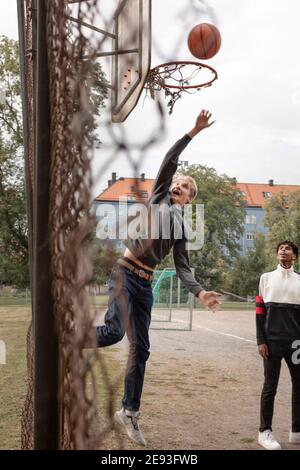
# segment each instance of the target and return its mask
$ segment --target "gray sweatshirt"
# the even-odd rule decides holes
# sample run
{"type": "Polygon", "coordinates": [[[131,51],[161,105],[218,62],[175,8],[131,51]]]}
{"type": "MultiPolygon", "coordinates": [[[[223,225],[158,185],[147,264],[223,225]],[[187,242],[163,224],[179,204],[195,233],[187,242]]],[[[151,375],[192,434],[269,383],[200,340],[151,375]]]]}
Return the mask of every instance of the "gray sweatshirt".
{"type": "Polygon", "coordinates": [[[154,269],[156,265],[160,263],[170,251],[173,247],[173,256],[177,274],[187,289],[196,296],[202,289],[201,285],[196,281],[190,269],[189,262],[188,253],[186,249],[186,239],[183,232],[183,236],[179,239],[174,239],[174,222],[183,225],[182,220],[183,212],[176,207],[172,207],[170,189],[173,177],[177,169],[179,156],[191,140],[190,136],[186,135],[176,142],[166,155],[162,163],[153,186],[151,196],[148,204],[150,209],[151,204],[159,205],[161,220],[165,217],[170,217],[170,236],[167,238],[162,238],[161,227],[159,227],[159,238],[148,238],[127,239],[125,244],[138,260],[154,269]]]}

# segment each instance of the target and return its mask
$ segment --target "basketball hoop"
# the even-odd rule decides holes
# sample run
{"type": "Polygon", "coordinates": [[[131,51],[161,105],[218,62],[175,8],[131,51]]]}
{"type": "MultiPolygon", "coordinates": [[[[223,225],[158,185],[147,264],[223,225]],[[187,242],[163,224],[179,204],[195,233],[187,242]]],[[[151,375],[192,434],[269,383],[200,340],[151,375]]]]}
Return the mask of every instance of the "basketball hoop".
{"type": "Polygon", "coordinates": [[[212,84],[218,77],[216,70],[210,66],[202,63],[191,61],[175,61],[159,65],[150,70],[147,79],[145,87],[149,91],[151,99],[155,99],[155,93],[159,91],[164,90],[166,97],[171,97],[167,105],[169,108],[169,114],[172,114],[175,103],[182,97],[182,93],[194,93],[212,85],[212,84]]]}

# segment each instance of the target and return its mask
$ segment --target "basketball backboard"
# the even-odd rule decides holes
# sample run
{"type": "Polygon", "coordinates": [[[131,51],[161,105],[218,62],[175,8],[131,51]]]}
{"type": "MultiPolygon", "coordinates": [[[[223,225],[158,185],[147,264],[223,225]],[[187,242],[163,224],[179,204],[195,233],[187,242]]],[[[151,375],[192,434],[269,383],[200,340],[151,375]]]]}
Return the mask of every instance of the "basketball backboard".
{"type": "Polygon", "coordinates": [[[114,16],[114,20],[115,26],[114,33],[116,37],[113,41],[113,50],[116,53],[113,55],[112,86],[112,122],[123,122],[128,116],[137,104],[145,83],[151,64],[151,0],[121,0],[114,16]]]}

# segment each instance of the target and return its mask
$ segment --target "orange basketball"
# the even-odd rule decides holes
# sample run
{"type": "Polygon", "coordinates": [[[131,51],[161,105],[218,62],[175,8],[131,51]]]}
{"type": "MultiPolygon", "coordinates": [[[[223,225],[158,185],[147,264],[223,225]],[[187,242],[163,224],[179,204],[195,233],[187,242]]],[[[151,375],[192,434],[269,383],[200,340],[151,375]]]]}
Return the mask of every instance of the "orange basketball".
{"type": "Polygon", "coordinates": [[[211,58],[219,51],[221,44],[221,36],[219,31],[214,25],[207,23],[202,23],[195,26],[190,32],[188,38],[188,46],[190,51],[193,55],[199,59],[206,60],[211,58]]]}

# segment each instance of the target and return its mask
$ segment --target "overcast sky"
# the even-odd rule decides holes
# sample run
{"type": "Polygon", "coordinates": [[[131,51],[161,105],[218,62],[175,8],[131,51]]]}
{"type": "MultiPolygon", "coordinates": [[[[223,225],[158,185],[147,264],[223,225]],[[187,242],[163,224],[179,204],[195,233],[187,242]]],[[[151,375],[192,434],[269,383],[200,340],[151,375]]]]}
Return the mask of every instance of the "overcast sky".
{"type": "MultiPolygon", "coordinates": [[[[190,130],[197,114],[202,108],[211,110],[216,121],[214,125],[197,136],[184,152],[181,159],[214,167],[218,172],[234,176],[240,181],[263,183],[273,178],[277,184],[300,184],[300,61],[299,57],[300,33],[300,0],[210,0],[208,13],[220,30],[222,37],[222,45],[218,55],[206,62],[217,69],[219,78],[211,87],[193,95],[186,96],[176,104],[173,115],[166,118],[167,131],[162,141],[151,149],[139,170],[145,172],[147,177],[154,178],[165,153],[174,141],[190,130]]],[[[153,47],[152,66],[170,59],[176,60],[193,60],[186,44],[187,33],[195,25],[205,20],[193,7],[203,5],[199,0],[153,0],[153,40],[160,48],[153,47]],[[174,51],[174,46],[180,40],[183,47],[174,51]]],[[[130,142],[142,142],[155,127],[157,115],[151,100],[143,98],[124,125],[114,125],[123,127],[130,142]]],[[[17,39],[17,22],[15,1],[0,0],[0,33],[17,39]]],[[[132,169],[123,157],[114,162],[96,182],[94,192],[95,196],[104,189],[111,172],[116,171],[118,176],[132,176],[132,169]]],[[[94,163],[95,175],[104,157],[111,158],[111,153],[105,150],[98,154],[94,163]]],[[[103,142],[109,145],[109,137],[101,132],[103,142]]]]}

